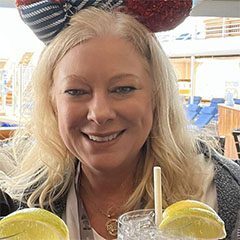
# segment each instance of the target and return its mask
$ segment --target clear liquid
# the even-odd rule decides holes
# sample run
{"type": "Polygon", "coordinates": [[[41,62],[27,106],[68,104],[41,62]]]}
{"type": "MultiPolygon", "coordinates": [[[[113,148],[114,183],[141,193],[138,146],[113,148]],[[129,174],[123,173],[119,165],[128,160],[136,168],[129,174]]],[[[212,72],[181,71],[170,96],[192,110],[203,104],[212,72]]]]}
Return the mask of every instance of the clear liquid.
{"type": "Polygon", "coordinates": [[[161,232],[155,224],[155,217],[154,210],[150,209],[148,210],[137,210],[126,213],[120,216],[118,220],[118,240],[174,240],[172,239],[179,240],[194,240],[191,238],[171,236],[169,233],[165,232],[161,232]]]}

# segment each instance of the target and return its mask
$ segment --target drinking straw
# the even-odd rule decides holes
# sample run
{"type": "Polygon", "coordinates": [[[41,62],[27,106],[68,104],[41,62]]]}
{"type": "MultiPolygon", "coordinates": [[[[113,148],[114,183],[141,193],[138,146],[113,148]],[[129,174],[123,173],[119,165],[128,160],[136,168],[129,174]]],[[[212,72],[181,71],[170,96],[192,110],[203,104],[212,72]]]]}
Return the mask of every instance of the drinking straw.
{"type": "Polygon", "coordinates": [[[162,191],[161,174],[161,168],[159,166],[155,166],[154,169],[154,200],[155,218],[155,222],[156,226],[159,226],[162,220],[162,191]]]}

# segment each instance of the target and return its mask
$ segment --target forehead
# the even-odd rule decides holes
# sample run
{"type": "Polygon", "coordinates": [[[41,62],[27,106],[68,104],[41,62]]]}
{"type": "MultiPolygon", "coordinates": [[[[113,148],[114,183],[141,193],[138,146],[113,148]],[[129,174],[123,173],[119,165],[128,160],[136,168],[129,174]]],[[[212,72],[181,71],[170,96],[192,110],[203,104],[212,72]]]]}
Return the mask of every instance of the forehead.
{"type": "Polygon", "coordinates": [[[84,71],[82,72],[95,71],[101,69],[102,71],[107,70],[117,71],[121,69],[125,69],[127,71],[133,69],[138,70],[142,69],[148,70],[147,64],[143,57],[136,49],[134,45],[130,42],[124,39],[114,36],[106,36],[102,37],[97,37],[86,41],[77,45],[68,51],[58,64],[54,72],[54,75],[68,71],[84,71]]]}

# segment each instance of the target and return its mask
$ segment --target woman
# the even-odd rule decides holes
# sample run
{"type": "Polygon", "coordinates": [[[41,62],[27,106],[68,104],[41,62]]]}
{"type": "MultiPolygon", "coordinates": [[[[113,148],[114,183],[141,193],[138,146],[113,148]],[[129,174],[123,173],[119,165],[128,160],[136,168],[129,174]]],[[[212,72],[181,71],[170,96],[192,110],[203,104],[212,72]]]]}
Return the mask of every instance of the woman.
{"type": "MultiPolygon", "coordinates": [[[[196,199],[207,203],[216,209],[225,222],[229,240],[234,229],[240,205],[238,200],[240,196],[239,175],[240,169],[237,164],[220,156],[215,151],[199,140],[195,133],[188,130],[188,125],[183,108],[179,100],[176,79],[171,66],[153,34],[131,16],[119,12],[90,8],[79,11],[72,17],[67,27],[58,34],[43,51],[33,77],[34,108],[32,116],[26,126],[18,131],[14,145],[17,164],[16,172],[11,176],[11,180],[0,184],[14,199],[18,199],[22,207],[37,206],[51,210],[63,218],[69,226],[71,239],[116,239],[116,218],[124,212],[139,208],[153,208],[153,193],[152,170],[157,165],[162,168],[163,208],[181,199],[196,199]],[[227,185],[222,186],[223,180],[227,185]]],[[[10,208],[10,212],[17,208],[15,202],[15,208],[10,208]]]]}

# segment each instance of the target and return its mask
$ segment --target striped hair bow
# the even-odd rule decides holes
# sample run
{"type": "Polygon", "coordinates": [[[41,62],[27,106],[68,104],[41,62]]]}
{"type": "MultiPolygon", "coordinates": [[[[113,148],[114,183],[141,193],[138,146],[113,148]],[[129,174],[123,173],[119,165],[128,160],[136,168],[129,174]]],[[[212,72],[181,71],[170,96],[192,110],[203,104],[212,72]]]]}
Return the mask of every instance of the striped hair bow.
{"type": "Polygon", "coordinates": [[[71,16],[82,9],[92,6],[102,8],[113,9],[119,7],[124,7],[124,11],[134,16],[142,23],[152,31],[156,32],[169,30],[175,27],[180,23],[188,16],[192,6],[192,0],[16,0],[16,4],[22,19],[32,30],[38,38],[46,44],[47,44],[66,26],[69,21],[71,16]]]}

